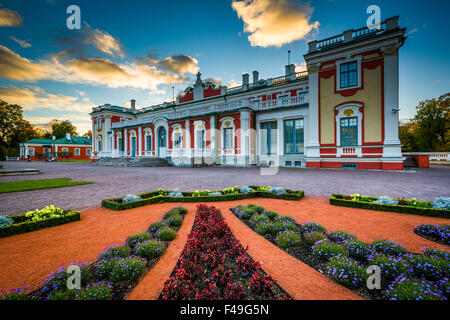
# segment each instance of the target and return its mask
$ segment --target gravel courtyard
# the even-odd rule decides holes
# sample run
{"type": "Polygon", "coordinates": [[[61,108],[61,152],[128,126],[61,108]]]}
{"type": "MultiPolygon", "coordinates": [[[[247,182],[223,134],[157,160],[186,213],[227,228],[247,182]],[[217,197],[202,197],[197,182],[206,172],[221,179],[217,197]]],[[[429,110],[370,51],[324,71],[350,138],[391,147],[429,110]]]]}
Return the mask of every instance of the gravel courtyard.
{"type": "Polygon", "coordinates": [[[161,187],[168,190],[177,188],[183,191],[202,190],[219,190],[229,186],[254,184],[259,185],[282,186],[287,188],[304,190],[306,196],[329,197],[333,192],[352,194],[356,193],[377,196],[384,195],[395,197],[416,198],[422,200],[432,200],[438,196],[450,196],[450,166],[432,165],[430,169],[416,169],[397,172],[291,168],[280,168],[275,175],[261,175],[261,168],[209,167],[199,168],[161,167],[148,168],[138,167],[96,167],[87,162],[83,163],[47,163],[35,161],[30,163],[24,162],[0,162],[7,169],[32,168],[42,170],[39,175],[0,176],[0,182],[34,179],[71,178],[76,181],[92,181],[96,184],[51,189],[0,194],[0,214],[4,215],[23,212],[53,204],[59,207],[80,210],[99,207],[102,199],[123,196],[129,193],[139,193],[151,191],[161,187]]]}

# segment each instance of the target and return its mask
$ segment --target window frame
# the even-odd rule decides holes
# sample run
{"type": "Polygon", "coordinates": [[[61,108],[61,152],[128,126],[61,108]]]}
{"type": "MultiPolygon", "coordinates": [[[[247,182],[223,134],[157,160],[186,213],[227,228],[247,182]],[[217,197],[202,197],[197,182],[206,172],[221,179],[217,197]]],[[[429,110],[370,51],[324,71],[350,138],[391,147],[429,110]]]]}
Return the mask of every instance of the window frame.
{"type": "Polygon", "coordinates": [[[283,120],[283,130],[284,150],[284,154],[304,154],[305,146],[305,125],[304,127],[305,122],[303,117],[298,118],[284,119],[283,120]],[[301,120],[302,122],[302,131],[303,129],[302,138],[303,136],[302,146],[303,152],[295,152],[296,148],[297,142],[295,126],[296,121],[300,121],[301,120]],[[293,152],[287,152],[286,149],[287,143],[286,136],[286,122],[288,121],[293,121],[293,130],[292,134],[293,152]]]}
{"type": "Polygon", "coordinates": [[[340,123],[339,127],[340,133],[340,146],[347,147],[353,147],[358,146],[358,117],[356,116],[353,116],[349,117],[344,117],[340,118],[340,123]],[[355,133],[355,137],[352,139],[349,130],[346,135],[342,133],[343,128],[352,129],[354,128],[355,133]],[[350,125],[350,120],[355,120],[356,124],[354,125],[350,125]],[[348,124],[344,126],[342,125],[343,121],[347,121],[349,123],[348,124]],[[356,142],[353,144],[351,144],[351,140],[354,140],[356,142]],[[346,140],[344,143],[343,136],[346,136],[346,140]]]}
{"type": "Polygon", "coordinates": [[[96,119],[97,123],[97,130],[101,130],[102,128],[102,120],[100,117],[96,119]]]}
{"type": "Polygon", "coordinates": [[[362,57],[363,56],[359,55],[357,56],[344,58],[346,59],[336,61],[336,91],[342,91],[351,89],[360,88],[362,87],[362,72],[361,63],[362,57]],[[344,87],[341,86],[341,65],[350,63],[354,63],[352,62],[356,62],[356,81],[357,81],[356,85],[352,86],[344,87]]]}
{"type": "Polygon", "coordinates": [[[276,145],[275,150],[271,150],[272,148],[272,130],[279,130],[278,129],[278,122],[275,120],[264,120],[266,121],[261,121],[259,124],[259,130],[261,130],[260,139],[260,155],[267,156],[269,156],[278,154],[278,136],[279,132],[277,131],[276,141],[276,145]],[[266,130],[266,148],[267,152],[264,154],[262,153],[263,147],[262,149],[263,143],[263,134],[264,134],[263,130],[266,130]],[[268,128],[265,129],[261,126],[268,124],[268,128]],[[273,122],[274,123],[276,128],[274,129],[272,127],[273,122]]]}
{"type": "Polygon", "coordinates": [[[74,156],[81,156],[81,149],[79,148],[75,148],[74,151],[74,156]]]}

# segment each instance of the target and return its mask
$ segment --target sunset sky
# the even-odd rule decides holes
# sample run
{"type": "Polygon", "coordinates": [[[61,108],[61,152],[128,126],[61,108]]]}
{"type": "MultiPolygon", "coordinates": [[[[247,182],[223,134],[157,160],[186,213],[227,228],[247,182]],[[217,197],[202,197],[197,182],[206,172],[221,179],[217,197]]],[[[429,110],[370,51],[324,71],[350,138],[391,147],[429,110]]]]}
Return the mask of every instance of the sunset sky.
{"type": "Polygon", "coordinates": [[[381,9],[381,20],[400,14],[399,25],[407,28],[407,40],[400,52],[400,119],[411,118],[418,101],[435,97],[450,91],[450,42],[448,38],[450,1],[444,0],[414,1],[316,0],[309,1],[277,0],[232,1],[221,0],[207,1],[151,1],[137,0],[119,1],[87,0],[83,1],[45,0],[0,0],[0,99],[21,105],[28,120],[35,124],[46,124],[51,118],[70,119],[78,128],[81,135],[91,127],[89,113],[92,107],[108,103],[125,107],[133,97],[139,108],[172,100],[172,85],[176,94],[192,83],[198,70],[202,73],[202,78],[233,86],[241,84],[241,74],[259,70],[261,79],[283,75],[287,59],[287,51],[291,49],[291,61],[301,70],[304,66],[303,54],[307,53],[307,41],[336,35],[346,30],[365,26],[368,15],[365,8],[376,3],[381,9]],[[77,4],[81,10],[81,30],[69,30],[66,26],[67,6],[77,4]]]}

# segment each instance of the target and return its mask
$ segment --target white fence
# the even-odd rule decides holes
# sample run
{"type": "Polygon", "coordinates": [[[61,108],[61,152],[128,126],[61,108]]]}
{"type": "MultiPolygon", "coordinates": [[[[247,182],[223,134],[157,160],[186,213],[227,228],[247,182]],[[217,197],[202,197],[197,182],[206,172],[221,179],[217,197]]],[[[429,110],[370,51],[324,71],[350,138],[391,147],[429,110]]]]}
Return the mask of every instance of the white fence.
{"type": "Polygon", "coordinates": [[[407,152],[408,153],[403,153],[403,156],[422,155],[429,155],[429,159],[430,161],[435,160],[446,161],[450,161],[450,152],[407,152]]]}

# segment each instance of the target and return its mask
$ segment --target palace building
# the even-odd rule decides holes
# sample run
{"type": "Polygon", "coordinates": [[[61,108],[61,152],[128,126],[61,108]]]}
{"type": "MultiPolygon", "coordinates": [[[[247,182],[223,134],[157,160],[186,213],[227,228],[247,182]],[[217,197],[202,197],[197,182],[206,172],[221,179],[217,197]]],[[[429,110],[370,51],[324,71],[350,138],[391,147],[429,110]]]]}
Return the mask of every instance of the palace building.
{"type": "Polygon", "coordinates": [[[90,114],[92,118],[92,161],[116,158],[164,158],[174,165],[189,166],[197,164],[247,166],[256,165],[269,166],[403,170],[403,159],[398,134],[399,112],[399,82],[398,51],[405,41],[405,28],[398,28],[398,16],[387,19],[374,29],[364,28],[348,30],[334,37],[308,42],[308,53],[304,55],[307,71],[295,73],[295,64],[285,66],[285,75],[276,78],[260,79],[258,71],[253,71],[251,83],[249,74],[242,74],[242,86],[229,88],[202,81],[199,72],[194,85],[188,88],[172,102],[136,109],[135,101],[131,99],[131,109],[107,104],[94,108],[90,114]]]}

